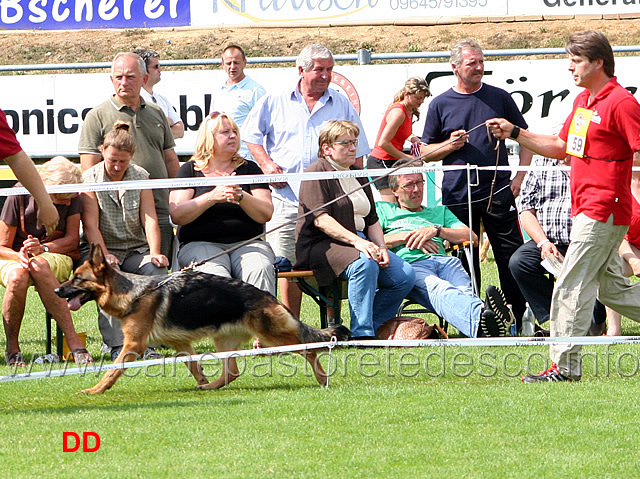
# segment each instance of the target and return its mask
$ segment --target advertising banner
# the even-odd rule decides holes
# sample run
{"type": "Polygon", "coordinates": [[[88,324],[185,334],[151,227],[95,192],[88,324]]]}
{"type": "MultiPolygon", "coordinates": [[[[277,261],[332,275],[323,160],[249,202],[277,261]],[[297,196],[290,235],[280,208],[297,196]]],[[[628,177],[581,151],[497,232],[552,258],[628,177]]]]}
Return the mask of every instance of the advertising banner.
{"type": "Polygon", "coordinates": [[[488,16],[507,15],[507,0],[257,0],[203,0],[192,3],[192,26],[202,26],[211,25],[210,20],[215,17],[216,24],[265,24],[285,26],[289,23],[307,23],[319,24],[395,20],[419,17],[433,17],[488,16]]]}
{"type": "Polygon", "coordinates": [[[305,23],[319,26],[343,23],[388,22],[427,19],[436,20],[469,17],[481,18],[526,15],[542,16],[547,15],[625,14],[640,13],[640,0],[538,0],[534,1],[514,0],[0,0],[0,28],[7,30],[38,29],[42,30],[124,28],[143,28],[189,26],[202,28],[247,25],[267,25],[284,26],[305,23]]]}
{"type": "MultiPolygon", "coordinates": [[[[114,92],[107,72],[87,74],[75,74],[8,76],[0,77],[0,90],[12,94],[3,96],[1,105],[24,148],[30,155],[43,156],[59,154],[76,156],[83,119],[91,108],[107,100],[114,92]]],[[[571,74],[567,71],[568,60],[486,61],[485,82],[502,88],[509,92],[523,113],[532,131],[541,132],[550,131],[554,125],[565,118],[579,89],[574,86],[571,74]]],[[[336,64],[333,87],[346,95],[359,112],[370,144],[374,143],[381,120],[394,95],[411,75],[425,77],[429,82],[433,95],[438,95],[455,84],[449,63],[417,63],[419,64],[346,66],[336,64]]],[[[165,71],[155,90],[167,96],[185,123],[185,137],[177,141],[177,152],[183,155],[193,152],[197,129],[203,117],[211,111],[214,90],[226,80],[226,75],[221,69],[194,71],[165,71]]],[[[297,82],[298,76],[294,66],[282,68],[247,69],[246,73],[265,87],[267,93],[297,82]]],[[[637,57],[616,58],[616,72],[620,83],[629,89],[638,97],[637,57]]],[[[414,124],[414,134],[421,136],[429,102],[428,98],[421,110],[421,120],[414,124]]]]}
{"type": "Polygon", "coordinates": [[[0,24],[3,30],[28,30],[32,29],[45,30],[75,29],[142,28],[188,26],[190,22],[190,0],[0,0],[0,24]]]}

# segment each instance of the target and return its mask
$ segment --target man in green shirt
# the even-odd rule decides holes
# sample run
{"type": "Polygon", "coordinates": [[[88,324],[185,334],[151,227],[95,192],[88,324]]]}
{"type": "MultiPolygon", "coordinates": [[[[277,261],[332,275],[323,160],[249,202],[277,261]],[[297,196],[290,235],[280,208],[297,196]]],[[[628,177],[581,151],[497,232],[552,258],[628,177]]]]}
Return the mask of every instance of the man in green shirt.
{"type": "MultiPolygon", "coordinates": [[[[174,178],[179,168],[179,160],[174,150],[175,142],[166,117],[157,106],[147,104],[141,96],[140,91],[148,76],[144,62],[136,53],[122,52],[116,55],[113,61],[111,71],[111,79],[115,92],[109,99],[89,112],[84,120],[79,147],[81,166],[83,172],[101,161],[100,147],[106,134],[112,130],[116,121],[124,121],[130,124],[136,147],[132,162],[148,171],[150,179],[161,179],[174,178]]],[[[155,205],[161,232],[161,250],[164,255],[171,259],[173,236],[173,228],[169,221],[168,189],[153,189],[155,205]]]]}
{"type": "MultiPolygon", "coordinates": [[[[486,304],[473,294],[470,279],[458,258],[447,256],[443,244],[443,239],[457,245],[469,239],[469,228],[463,223],[445,206],[423,207],[424,179],[421,173],[414,174],[390,176],[389,185],[397,199],[397,203],[377,202],[376,207],[387,245],[396,254],[411,264],[416,273],[416,283],[409,297],[435,313],[454,326],[466,337],[487,336],[505,336],[510,320],[510,316],[503,293],[496,286],[489,286],[486,291],[487,299],[486,304]]],[[[474,233],[474,243],[478,239],[474,233]]]]}

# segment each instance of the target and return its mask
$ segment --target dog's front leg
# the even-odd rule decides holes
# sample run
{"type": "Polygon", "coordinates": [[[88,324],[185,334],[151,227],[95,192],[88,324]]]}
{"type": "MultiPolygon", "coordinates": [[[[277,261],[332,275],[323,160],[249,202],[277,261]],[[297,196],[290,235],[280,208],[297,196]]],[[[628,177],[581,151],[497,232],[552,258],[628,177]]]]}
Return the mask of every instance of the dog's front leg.
{"type": "MultiPolygon", "coordinates": [[[[93,388],[82,390],[83,393],[92,394],[100,394],[109,389],[113,386],[119,377],[123,374],[124,370],[123,368],[116,368],[106,372],[102,379],[93,388]]],[[[120,363],[135,361],[140,354],[141,356],[145,349],[145,345],[141,345],[133,346],[130,342],[128,345],[125,341],[121,352],[115,360],[114,364],[122,364],[120,363]]]]}
{"type": "MultiPolygon", "coordinates": [[[[318,358],[316,351],[313,350],[309,351],[304,351],[300,353],[307,360],[311,366],[314,372],[316,378],[320,385],[326,386],[327,382],[327,375],[321,365],[318,358]]],[[[331,365],[329,365],[329,369],[331,369],[331,365]]]]}

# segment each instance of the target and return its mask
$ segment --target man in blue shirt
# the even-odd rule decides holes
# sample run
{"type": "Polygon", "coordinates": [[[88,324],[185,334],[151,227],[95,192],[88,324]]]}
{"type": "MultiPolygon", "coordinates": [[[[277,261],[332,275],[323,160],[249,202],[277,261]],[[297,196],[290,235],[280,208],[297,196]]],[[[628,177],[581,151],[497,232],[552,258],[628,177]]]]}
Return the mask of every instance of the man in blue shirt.
{"type": "MultiPolygon", "coordinates": [[[[423,174],[414,174],[389,176],[389,185],[398,203],[378,202],[375,207],[385,236],[385,243],[393,252],[411,264],[416,274],[415,286],[408,297],[433,311],[468,337],[485,336],[505,336],[510,320],[510,314],[501,291],[493,285],[486,290],[487,304],[473,294],[470,279],[458,258],[447,256],[444,249],[443,239],[457,245],[469,240],[469,228],[463,223],[445,206],[422,207],[424,181],[423,174]]],[[[474,243],[478,238],[474,233],[474,243]]]]}
{"type": "MultiPolygon", "coordinates": [[[[428,144],[422,152],[438,149],[428,160],[433,161],[443,160],[443,165],[463,165],[492,166],[497,168],[471,174],[472,187],[468,190],[466,170],[445,170],[442,186],[442,202],[465,224],[469,223],[468,191],[471,193],[472,230],[479,235],[481,219],[492,246],[501,284],[508,302],[512,305],[516,318],[520,321],[525,308],[525,301],[508,268],[509,258],[523,242],[513,198],[518,195],[525,171],[520,171],[510,183],[510,171],[496,171],[498,166],[508,166],[507,152],[503,141],[496,152],[485,128],[481,127],[468,134],[464,133],[494,117],[492,112],[501,112],[500,117],[509,117],[512,123],[526,129],[527,125],[510,94],[499,88],[483,83],[484,59],[481,47],[474,40],[462,40],[453,47],[450,61],[458,82],[455,86],[433,99],[429,106],[422,141],[428,144]]],[[[530,165],[532,154],[525,148],[520,148],[520,166],[530,165]]],[[[477,248],[474,252],[474,269],[478,286],[480,284],[480,271],[477,248]]]]}
{"type": "MultiPolygon", "coordinates": [[[[249,113],[256,103],[266,92],[262,86],[244,73],[247,63],[245,53],[240,46],[231,44],[225,48],[222,55],[222,67],[229,77],[214,94],[213,105],[213,110],[225,113],[231,117],[241,129],[249,113]]],[[[238,154],[247,159],[254,160],[243,140],[238,154]]]]}
{"type": "MultiPolygon", "coordinates": [[[[253,157],[265,174],[302,173],[312,163],[318,160],[318,139],[321,128],[328,120],[346,120],[356,123],[360,129],[358,141],[356,165],[362,167],[362,157],[370,151],[358,114],[345,95],[329,88],[334,64],[332,53],[325,46],[314,44],[303,48],[296,61],[299,78],[295,84],[281,91],[267,94],[259,100],[249,114],[241,131],[241,135],[253,157]]],[[[295,220],[298,214],[298,203],[299,181],[271,183],[274,211],[272,219],[267,225],[267,231],[286,223],[290,223],[268,235],[267,239],[277,256],[285,257],[295,265],[295,220]]],[[[298,316],[300,311],[301,292],[295,284],[282,279],[279,283],[283,303],[298,316]]]]}

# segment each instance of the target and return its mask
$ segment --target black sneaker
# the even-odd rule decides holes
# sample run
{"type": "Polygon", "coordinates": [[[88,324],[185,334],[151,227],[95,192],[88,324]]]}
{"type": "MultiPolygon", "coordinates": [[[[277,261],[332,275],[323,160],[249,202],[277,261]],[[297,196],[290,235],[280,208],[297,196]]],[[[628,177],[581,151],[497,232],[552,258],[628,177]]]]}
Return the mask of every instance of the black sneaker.
{"type": "MultiPolygon", "coordinates": [[[[485,306],[485,310],[491,310],[496,315],[496,321],[502,323],[501,331],[504,328],[504,336],[512,322],[512,315],[507,305],[503,292],[495,286],[489,285],[486,290],[485,306]]],[[[489,335],[485,330],[485,334],[489,335]]]]}
{"type": "Polygon", "coordinates": [[[479,327],[482,334],[477,336],[494,337],[498,337],[505,336],[507,330],[503,322],[497,318],[496,313],[489,309],[485,309],[481,314],[481,318],[479,327]]]}
{"type": "MultiPolygon", "coordinates": [[[[557,370],[557,366],[553,363],[552,367],[545,371],[538,373],[535,375],[526,375],[521,378],[522,383],[548,382],[557,382],[566,381],[570,382],[574,381],[572,378],[565,376],[557,370]]],[[[580,380],[575,378],[575,382],[580,380]]]]}

